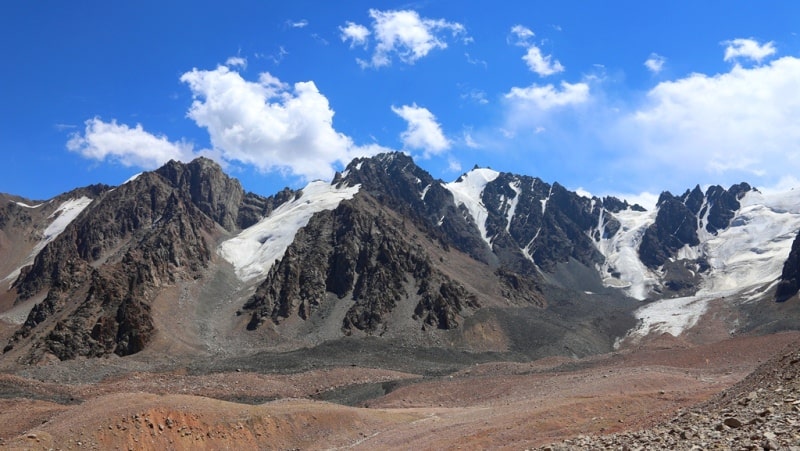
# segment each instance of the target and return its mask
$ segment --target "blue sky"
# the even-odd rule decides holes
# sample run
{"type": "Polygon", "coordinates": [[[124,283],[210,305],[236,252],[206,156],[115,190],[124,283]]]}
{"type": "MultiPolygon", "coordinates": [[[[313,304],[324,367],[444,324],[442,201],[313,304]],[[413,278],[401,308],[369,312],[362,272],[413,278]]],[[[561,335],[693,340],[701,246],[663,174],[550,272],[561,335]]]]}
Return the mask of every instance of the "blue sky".
{"type": "Polygon", "coordinates": [[[0,191],[40,200],[89,183],[118,184],[139,171],[153,169],[172,158],[187,160],[202,154],[217,160],[249,190],[268,196],[284,186],[301,187],[309,180],[329,178],[352,158],[387,150],[404,150],[434,176],[449,182],[476,164],[537,177],[596,194],[640,194],[746,181],[758,186],[796,185],[800,158],[800,3],[727,1],[615,2],[475,2],[461,1],[379,2],[238,1],[220,2],[72,2],[11,0],[0,6],[0,45],[6,66],[0,73],[0,191]]]}

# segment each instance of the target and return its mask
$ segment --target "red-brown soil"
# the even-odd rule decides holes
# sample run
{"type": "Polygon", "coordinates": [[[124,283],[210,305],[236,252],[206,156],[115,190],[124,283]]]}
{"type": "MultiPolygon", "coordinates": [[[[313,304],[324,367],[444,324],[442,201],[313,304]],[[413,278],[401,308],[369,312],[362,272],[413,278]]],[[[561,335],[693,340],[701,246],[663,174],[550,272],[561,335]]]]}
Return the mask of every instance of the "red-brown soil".
{"type": "Polygon", "coordinates": [[[458,449],[493,448],[522,449],[584,434],[600,434],[643,428],[674,415],[677,410],[705,400],[737,382],[770,357],[800,339],[800,333],[794,332],[758,337],[737,337],[701,346],[663,336],[637,348],[580,360],[550,358],[528,363],[486,363],[440,377],[426,377],[394,371],[353,367],[318,369],[288,375],[241,372],[189,375],[177,370],[167,373],[130,373],[91,384],[69,385],[43,382],[10,375],[0,376],[7,398],[0,401],[0,444],[7,448],[38,449],[295,449],[458,449]],[[346,406],[317,400],[334,390],[382,383],[396,385],[388,394],[363,401],[357,406],[346,406]]]}

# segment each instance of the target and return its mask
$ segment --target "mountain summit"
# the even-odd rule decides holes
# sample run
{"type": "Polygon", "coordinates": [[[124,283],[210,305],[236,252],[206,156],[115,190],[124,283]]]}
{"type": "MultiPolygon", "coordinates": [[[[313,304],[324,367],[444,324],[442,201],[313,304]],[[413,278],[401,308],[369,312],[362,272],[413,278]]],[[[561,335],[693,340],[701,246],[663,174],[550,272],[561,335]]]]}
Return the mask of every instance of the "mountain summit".
{"type": "Polygon", "coordinates": [[[0,213],[0,251],[3,256],[0,305],[2,318],[17,325],[4,348],[5,357],[32,363],[51,357],[61,359],[152,352],[239,355],[262,350],[291,350],[341,340],[376,338],[390,345],[517,353],[531,357],[559,354],[580,356],[611,350],[616,343],[668,332],[677,336],[694,327],[710,307],[726,312],[730,328],[776,330],[790,326],[792,316],[772,302],[776,284],[781,301],[796,293],[797,267],[789,253],[800,226],[800,198],[794,193],[763,194],[746,184],[688,190],[681,197],[663,192],[654,212],[612,197],[589,198],[537,178],[476,167],[449,184],[435,179],[404,153],[388,153],[352,161],[331,183],[316,181],[297,191],[286,189],[268,198],[246,192],[213,161],[201,158],[186,164],[173,161],[114,188],[100,185],[79,189],[40,204],[5,195],[0,213]]]}

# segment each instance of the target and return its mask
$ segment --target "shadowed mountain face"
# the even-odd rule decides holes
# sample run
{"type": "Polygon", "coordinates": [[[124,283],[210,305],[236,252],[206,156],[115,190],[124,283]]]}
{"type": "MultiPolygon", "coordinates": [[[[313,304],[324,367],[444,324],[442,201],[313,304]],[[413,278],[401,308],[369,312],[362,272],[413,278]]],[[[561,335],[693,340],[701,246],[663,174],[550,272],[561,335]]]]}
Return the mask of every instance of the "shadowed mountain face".
{"type": "MultiPolygon", "coordinates": [[[[156,299],[178,286],[194,288],[179,300],[194,316],[180,319],[205,333],[229,338],[214,345],[226,353],[238,353],[243,343],[249,349],[295,349],[345,337],[375,337],[417,345],[537,353],[536,349],[573,355],[606,351],[636,323],[634,295],[640,299],[691,295],[718,282],[713,278],[740,255],[716,242],[736,227],[752,222],[741,202],[754,191],[746,184],[690,190],[678,197],[663,193],[654,212],[612,197],[588,198],[537,178],[476,168],[449,184],[435,179],[402,153],[389,153],[355,160],[328,185],[317,181],[299,192],[286,189],[268,198],[243,191],[238,181],[225,175],[216,163],[202,158],[187,164],[173,162],[117,187],[95,186],[73,191],[40,206],[7,195],[0,211],[0,249],[9,259],[0,267],[7,292],[0,299],[1,315],[27,313],[4,349],[8,357],[32,363],[52,355],[60,359],[132,354],[147,349],[168,319],[155,316],[176,306],[154,307],[156,299]]],[[[797,267],[789,257],[778,293],[783,300],[797,292],[797,267]]],[[[769,214],[780,215],[786,211],[770,207],[769,214]]],[[[783,218],[787,229],[795,223],[783,218]]]]}
{"type": "Polygon", "coordinates": [[[12,349],[16,343],[29,337],[34,344],[29,358],[36,359],[43,353],[51,353],[61,359],[83,356],[100,356],[110,353],[125,355],[140,351],[148,344],[154,332],[149,303],[162,288],[181,280],[199,278],[213,257],[215,244],[220,234],[254,222],[254,218],[268,213],[279,200],[244,193],[237,181],[226,176],[216,164],[204,158],[188,164],[171,162],[154,172],[146,173],[115,189],[94,190],[95,198],[57,237],[40,251],[31,266],[24,268],[14,285],[18,304],[34,297],[44,297],[34,307],[7,347],[12,349]]]}
{"type": "Polygon", "coordinates": [[[779,302],[784,302],[796,295],[800,289],[800,234],[799,232],[792,245],[790,253],[783,267],[781,278],[776,290],[775,299],[779,302]]]}
{"type": "Polygon", "coordinates": [[[347,299],[349,305],[342,323],[343,333],[350,334],[355,328],[372,334],[386,328],[388,318],[402,301],[414,303],[412,319],[420,321],[420,327],[451,329],[458,327],[463,313],[480,307],[475,295],[439,270],[423,244],[407,236],[410,228],[394,215],[383,213],[380,206],[359,198],[342,204],[335,210],[318,214],[298,235],[279,263],[275,265],[244,308],[253,311],[249,328],[255,329],[262,320],[268,319],[277,324],[295,314],[306,321],[315,311],[324,308],[324,303],[347,299]]]}

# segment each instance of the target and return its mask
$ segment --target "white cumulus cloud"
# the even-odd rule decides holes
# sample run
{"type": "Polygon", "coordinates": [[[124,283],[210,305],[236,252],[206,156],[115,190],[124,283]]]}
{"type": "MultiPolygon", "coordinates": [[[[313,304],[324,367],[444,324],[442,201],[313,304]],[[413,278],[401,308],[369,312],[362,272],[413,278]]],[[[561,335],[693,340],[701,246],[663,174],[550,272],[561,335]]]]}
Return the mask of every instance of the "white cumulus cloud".
{"type": "Polygon", "coordinates": [[[401,135],[404,145],[408,148],[423,150],[425,158],[441,153],[450,147],[451,143],[444,135],[441,128],[434,115],[428,109],[415,105],[404,105],[399,108],[392,106],[392,111],[408,122],[408,127],[401,135]]]}
{"type": "Polygon", "coordinates": [[[359,46],[366,46],[368,37],[371,34],[368,28],[362,25],[348,21],[344,26],[339,26],[341,40],[344,42],[350,41],[350,47],[359,46]]]}
{"type": "Polygon", "coordinates": [[[312,81],[296,83],[290,86],[268,73],[262,73],[257,82],[245,80],[240,74],[223,65],[213,70],[193,70],[182,75],[181,80],[191,88],[194,100],[187,114],[199,126],[207,129],[214,151],[226,160],[250,164],[263,171],[281,170],[310,179],[332,177],[336,164],[345,164],[355,157],[375,154],[385,149],[378,146],[356,146],[350,137],[336,131],[333,126],[334,113],[325,97],[312,81]]]}
{"type": "Polygon", "coordinates": [[[553,60],[551,55],[543,55],[539,47],[533,46],[528,47],[527,52],[523,57],[530,70],[542,77],[565,71],[563,65],[557,60],[553,60]]]}
{"type": "Polygon", "coordinates": [[[661,73],[666,62],[666,58],[656,53],[651,53],[648,59],[644,63],[645,67],[649,70],[655,74],[661,73]]]}
{"type": "Polygon", "coordinates": [[[71,151],[78,153],[84,157],[100,161],[110,160],[129,167],[138,167],[146,169],[154,169],[171,160],[188,161],[194,157],[193,146],[185,142],[173,142],[164,136],[157,136],[145,131],[141,124],[137,124],[132,128],[124,124],[118,124],[115,119],[108,123],[97,117],[85,121],[83,134],[73,133],[67,143],[67,148],[71,151]]]}
{"type": "Polygon", "coordinates": [[[751,60],[760,63],[763,59],[776,53],[776,49],[773,40],[762,45],[757,41],[751,38],[747,39],[739,38],[721,43],[726,46],[724,57],[724,61],[735,61],[742,58],[751,60]]]}
{"type": "Polygon", "coordinates": [[[422,18],[415,10],[396,10],[382,11],[370,8],[369,14],[373,21],[371,31],[364,26],[348,22],[344,27],[340,27],[342,41],[350,41],[351,47],[365,44],[367,36],[373,35],[375,42],[372,56],[369,61],[358,60],[362,66],[377,68],[390,65],[394,57],[407,64],[412,64],[429,54],[433,50],[447,48],[447,33],[452,37],[463,36],[465,40],[470,40],[466,35],[466,29],[462,24],[441,19],[422,18]]]}
{"type": "Polygon", "coordinates": [[[631,139],[629,160],[636,166],[698,178],[711,175],[718,180],[728,174],[750,180],[768,173],[775,177],[800,172],[800,129],[797,125],[797,119],[800,115],[800,58],[786,57],[749,69],[735,64],[729,72],[711,76],[695,73],[677,80],[659,83],[647,95],[646,103],[626,117],[621,123],[620,138],[631,139]]]}

